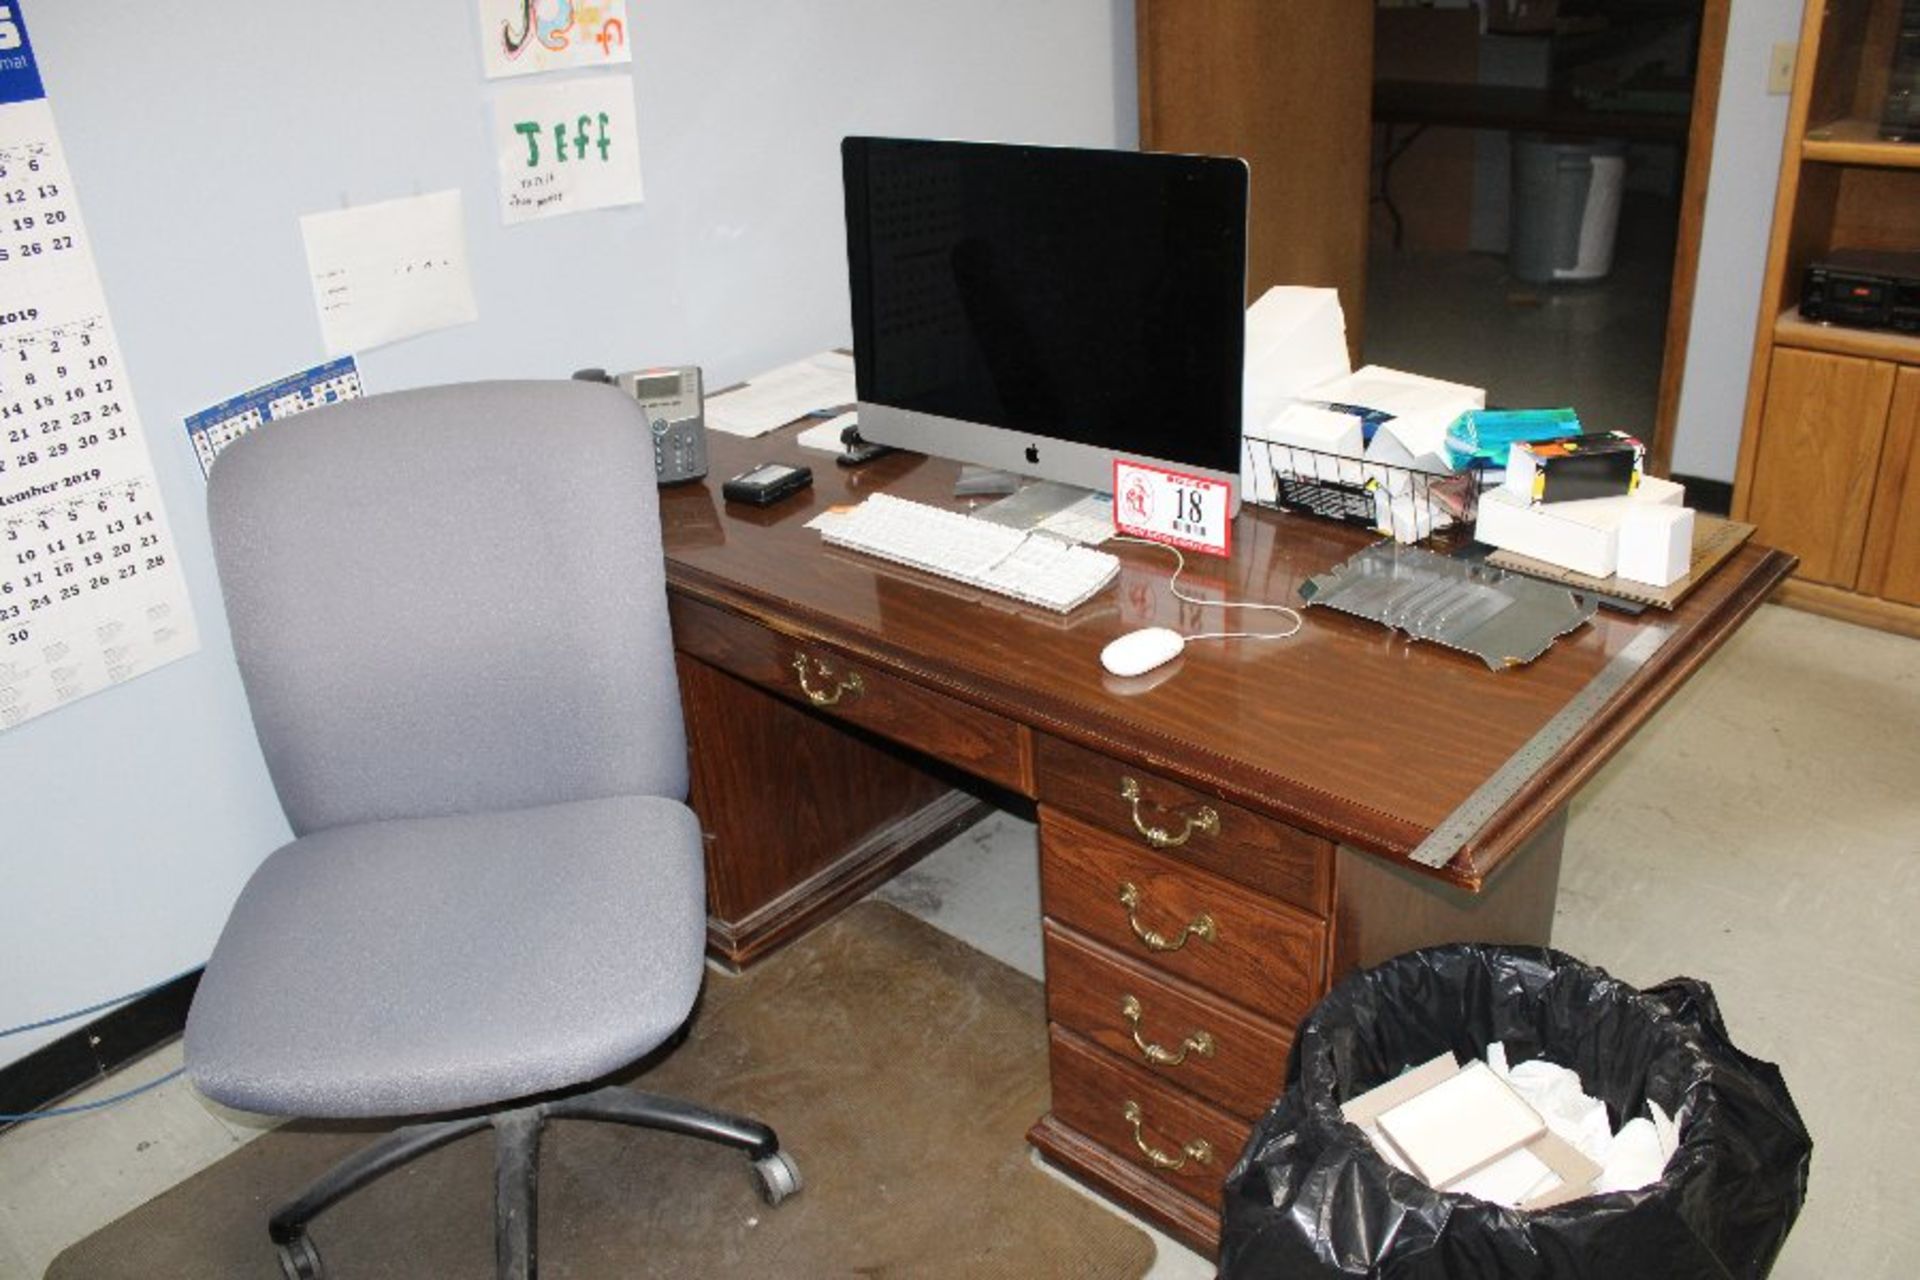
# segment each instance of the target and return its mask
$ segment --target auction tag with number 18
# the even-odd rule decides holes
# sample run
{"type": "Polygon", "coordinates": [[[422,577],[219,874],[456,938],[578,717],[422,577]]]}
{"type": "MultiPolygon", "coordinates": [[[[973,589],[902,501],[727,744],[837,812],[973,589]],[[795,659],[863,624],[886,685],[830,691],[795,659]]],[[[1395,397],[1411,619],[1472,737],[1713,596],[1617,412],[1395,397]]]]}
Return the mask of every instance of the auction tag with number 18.
{"type": "Polygon", "coordinates": [[[1114,523],[1119,532],[1221,557],[1230,555],[1229,486],[1225,481],[1173,471],[1142,463],[1115,459],[1113,471],[1114,523]]]}

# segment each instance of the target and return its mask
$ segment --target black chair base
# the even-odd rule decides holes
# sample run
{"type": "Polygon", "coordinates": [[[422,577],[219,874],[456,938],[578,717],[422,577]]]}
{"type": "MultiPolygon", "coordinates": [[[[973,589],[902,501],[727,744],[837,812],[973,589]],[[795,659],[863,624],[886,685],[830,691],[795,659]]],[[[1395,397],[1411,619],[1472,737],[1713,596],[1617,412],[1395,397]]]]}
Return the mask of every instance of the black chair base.
{"type": "Polygon", "coordinates": [[[671,1132],[732,1147],[748,1153],[761,1197],[774,1206],[801,1189],[797,1165],[780,1149],[775,1131],[758,1121],[714,1111],[677,1099],[613,1085],[501,1111],[404,1126],[342,1161],[271,1217],[268,1229],[287,1280],[322,1280],[325,1272],[318,1252],[306,1234],[306,1225],[325,1209],[386,1173],[489,1124],[496,1130],[495,1231],[497,1274],[501,1280],[536,1280],[536,1211],[539,1138],[548,1119],[598,1120],[671,1132]]]}

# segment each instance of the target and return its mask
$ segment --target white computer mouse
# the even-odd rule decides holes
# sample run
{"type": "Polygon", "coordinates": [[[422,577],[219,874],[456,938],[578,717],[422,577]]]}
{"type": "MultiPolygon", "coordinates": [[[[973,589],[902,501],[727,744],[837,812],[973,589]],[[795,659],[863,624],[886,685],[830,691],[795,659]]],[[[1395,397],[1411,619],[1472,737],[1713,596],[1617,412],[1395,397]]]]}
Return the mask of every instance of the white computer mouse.
{"type": "Polygon", "coordinates": [[[1167,628],[1149,627],[1130,632],[1115,639],[1105,646],[1099,659],[1107,671],[1117,676],[1127,677],[1141,675],[1170,661],[1181,653],[1186,643],[1184,635],[1167,628]]]}

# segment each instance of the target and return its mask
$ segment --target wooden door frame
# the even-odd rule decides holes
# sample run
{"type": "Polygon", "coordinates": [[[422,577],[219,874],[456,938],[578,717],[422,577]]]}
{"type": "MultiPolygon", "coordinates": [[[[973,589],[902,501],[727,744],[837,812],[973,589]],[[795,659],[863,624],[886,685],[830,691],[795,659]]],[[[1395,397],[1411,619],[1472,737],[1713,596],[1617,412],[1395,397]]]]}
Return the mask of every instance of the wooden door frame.
{"type": "Polygon", "coordinates": [[[1669,475],[1678,407],[1683,383],[1698,272],[1706,200],[1732,0],[1704,0],[1691,108],[1662,367],[1652,437],[1648,442],[1648,470],[1662,476],[1669,475]]]}

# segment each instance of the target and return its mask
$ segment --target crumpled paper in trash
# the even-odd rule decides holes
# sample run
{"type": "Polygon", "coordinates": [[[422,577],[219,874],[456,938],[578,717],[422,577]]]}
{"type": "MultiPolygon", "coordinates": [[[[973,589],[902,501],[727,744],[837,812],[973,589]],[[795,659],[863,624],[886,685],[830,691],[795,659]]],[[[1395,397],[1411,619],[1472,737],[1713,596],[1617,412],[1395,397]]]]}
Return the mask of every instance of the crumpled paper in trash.
{"type": "Polygon", "coordinates": [[[1659,1180],[1678,1145],[1678,1126],[1655,1101],[1648,1099],[1649,1116],[1631,1118],[1614,1133],[1604,1104],[1586,1093],[1576,1072],[1545,1059],[1534,1059],[1509,1067],[1504,1044],[1495,1041],[1486,1047],[1487,1064],[1539,1113],[1550,1130],[1603,1168],[1592,1188],[1593,1193],[1638,1189],[1659,1180]]]}

